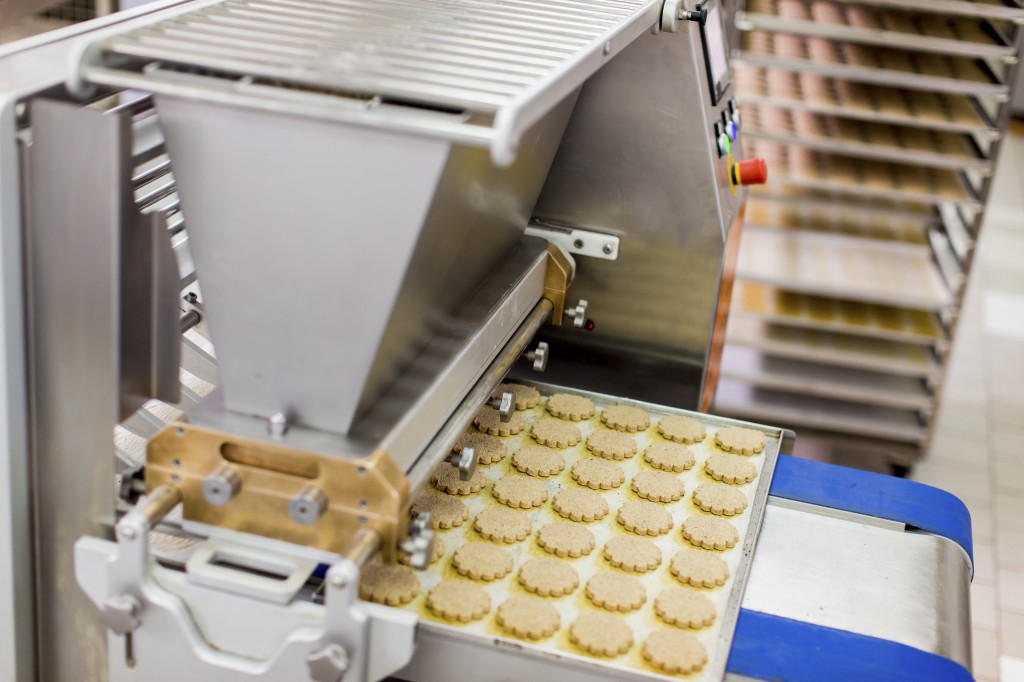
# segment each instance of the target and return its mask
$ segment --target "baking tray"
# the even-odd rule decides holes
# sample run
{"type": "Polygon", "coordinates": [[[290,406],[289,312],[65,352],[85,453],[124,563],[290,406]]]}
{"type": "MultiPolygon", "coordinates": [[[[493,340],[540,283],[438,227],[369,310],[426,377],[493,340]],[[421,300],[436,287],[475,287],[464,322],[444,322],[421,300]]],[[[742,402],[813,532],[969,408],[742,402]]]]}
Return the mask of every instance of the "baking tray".
{"type": "MultiPolygon", "coordinates": [[[[1001,0],[854,0],[858,4],[920,12],[931,12],[946,15],[954,15],[1006,20],[1024,20],[1024,9],[1018,0],[1009,0],[1005,2],[1001,0]]],[[[849,0],[837,0],[845,4],[849,0]]]]}
{"type": "Polygon", "coordinates": [[[830,192],[839,192],[894,201],[910,201],[938,205],[944,202],[954,202],[966,205],[975,205],[980,202],[962,174],[945,169],[898,166],[880,161],[850,158],[800,147],[793,147],[767,140],[748,139],[745,146],[749,157],[759,156],[764,157],[772,173],[773,184],[788,184],[798,187],[830,192]]]}
{"type": "MultiPolygon", "coordinates": [[[[579,445],[560,451],[566,459],[566,468],[559,474],[542,480],[548,484],[549,498],[542,506],[529,511],[534,529],[527,539],[514,545],[501,545],[515,554],[515,569],[504,578],[481,584],[491,595],[492,610],[483,620],[468,624],[453,624],[437,617],[425,607],[425,593],[443,578],[459,576],[450,565],[453,551],[469,537],[480,538],[472,528],[473,518],[484,508],[501,505],[485,489],[475,495],[459,497],[470,507],[470,518],[458,528],[438,531],[445,543],[445,555],[420,575],[421,593],[405,607],[420,615],[421,640],[444,641],[479,651],[515,651],[517,655],[588,671],[597,678],[618,680],[687,679],[706,681],[722,680],[775,464],[784,430],[612,396],[539,383],[523,382],[536,387],[545,398],[538,406],[526,412],[528,427],[521,434],[505,438],[508,455],[496,464],[482,467],[489,484],[506,474],[517,473],[511,463],[511,453],[523,443],[531,442],[529,424],[545,414],[546,397],[561,391],[593,399],[598,409],[593,419],[575,423],[584,435],[579,445]],[[692,514],[705,514],[693,505],[690,495],[698,483],[712,480],[703,470],[704,459],[715,450],[714,433],[725,426],[741,426],[765,433],[765,450],[751,459],[760,471],[752,483],[735,487],[744,492],[751,504],[740,517],[727,517],[740,532],[740,542],[730,550],[715,553],[729,563],[730,579],[722,588],[701,591],[714,600],[718,614],[712,626],[693,632],[705,646],[709,660],[701,671],[688,675],[667,675],[650,666],[641,656],[641,642],[651,629],[670,627],[659,621],[653,611],[654,596],[663,588],[684,586],[669,573],[668,562],[677,549],[690,546],[679,534],[680,521],[692,514]],[[602,547],[610,537],[628,534],[614,519],[619,503],[639,498],[630,489],[629,482],[638,471],[649,468],[641,453],[648,442],[663,440],[656,430],[657,419],[666,415],[685,415],[703,422],[708,432],[704,442],[688,446],[698,459],[694,467],[681,475],[688,491],[680,501],[663,506],[672,512],[675,526],[669,533],[652,539],[662,550],[662,564],[652,572],[634,575],[645,585],[648,598],[642,609],[623,615],[634,632],[634,645],[625,655],[602,660],[579,652],[568,640],[568,627],[578,613],[598,610],[586,597],[583,588],[588,577],[599,568],[611,568],[602,557],[602,547]],[[587,436],[599,423],[600,411],[606,405],[629,405],[641,408],[651,416],[651,428],[638,434],[638,454],[617,463],[625,469],[627,481],[615,491],[601,491],[609,502],[610,512],[603,520],[585,525],[596,535],[595,549],[588,555],[572,561],[580,576],[580,585],[572,595],[550,600],[561,612],[561,630],[540,644],[507,636],[494,621],[495,608],[509,595],[530,594],[516,582],[517,569],[527,558],[552,557],[535,545],[535,530],[548,521],[565,521],[551,509],[550,498],[565,483],[575,487],[568,470],[580,457],[589,457],[584,444],[587,436]]],[[[417,660],[402,673],[403,678],[417,681],[417,660]]],[[[439,679],[436,670],[423,670],[424,679],[439,679]]],[[[494,679],[507,679],[496,669],[494,679]]],[[[436,661],[436,655],[426,654],[425,660],[436,661]]]]}
{"type": "Polygon", "coordinates": [[[942,16],[930,13],[920,14],[893,8],[884,11],[856,4],[799,0],[748,0],[745,10],[737,15],[737,26],[744,30],[766,30],[857,42],[863,44],[973,57],[998,58],[1014,56],[1014,47],[1005,43],[995,31],[989,30],[976,18],[942,16]]]}
{"type": "Polygon", "coordinates": [[[920,309],[874,304],[782,290],[769,285],[746,281],[735,281],[729,313],[738,316],[746,316],[787,325],[829,332],[839,332],[917,344],[943,346],[946,342],[945,332],[936,313],[920,309]]]}
{"type": "Polygon", "coordinates": [[[930,247],[838,235],[791,230],[747,229],[744,233],[737,264],[737,278],[765,283],[789,291],[865,302],[935,311],[945,310],[954,304],[954,297],[933,259],[930,247]]]}
{"type": "Polygon", "coordinates": [[[1008,88],[982,61],[963,57],[930,54],[896,49],[867,46],[826,39],[749,30],[741,35],[741,54],[734,62],[812,73],[871,84],[965,95],[991,96],[1008,94],[1008,88]]]}
{"type": "Polygon", "coordinates": [[[745,103],[765,104],[879,123],[945,131],[977,133],[993,140],[1001,137],[1001,132],[970,97],[959,95],[869,85],[816,74],[737,64],[734,68],[734,76],[741,113],[745,111],[745,103]]]}
{"type": "Polygon", "coordinates": [[[760,194],[748,199],[744,224],[762,229],[791,230],[869,238],[874,240],[898,242],[925,246],[929,243],[927,233],[928,228],[939,223],[932,207],[913,204],[885,206],[876,201],[845,201],[840,197],[815,196],[813,192],[802,192],[794,197],[760,194]]]}
{"type": "Polygon", "coordinates": [[[890,162],[955,170],[972,169],[988,174],[992,168],[991,160],[982,156],[976,145],[963,134],[863,121],[766,104],[755,104],[747,102],[742,107],[745,135],[831,153],[890,162]]]}

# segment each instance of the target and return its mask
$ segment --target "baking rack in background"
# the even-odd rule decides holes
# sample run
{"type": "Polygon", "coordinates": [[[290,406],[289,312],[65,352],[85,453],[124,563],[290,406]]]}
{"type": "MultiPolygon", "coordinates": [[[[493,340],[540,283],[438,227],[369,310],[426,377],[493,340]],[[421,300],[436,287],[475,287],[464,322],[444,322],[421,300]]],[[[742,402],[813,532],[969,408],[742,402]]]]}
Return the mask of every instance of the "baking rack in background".
{"type": "Polygon", "coordinates": [[[740,418],[780,424],[798,431],[797,448],[830,451],[849,464],[851,455],[880,458],[901,475],[925,453],[996,162],[1010,116],[1009,102],[1021,50],[1024,8],[1018,0],[750,0],[734,15],[738,38],[732,61],[747,155],[767,158],[770,184],[750,191],[715,411],[740,418]]]}

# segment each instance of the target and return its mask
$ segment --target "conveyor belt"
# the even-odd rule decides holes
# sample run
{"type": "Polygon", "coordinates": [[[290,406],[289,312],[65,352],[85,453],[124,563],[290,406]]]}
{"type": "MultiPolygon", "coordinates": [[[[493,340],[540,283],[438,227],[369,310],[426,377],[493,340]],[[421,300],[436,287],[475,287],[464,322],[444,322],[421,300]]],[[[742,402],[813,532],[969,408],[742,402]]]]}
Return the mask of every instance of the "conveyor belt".
{"type": "Polygon", "coordinates": [[[927,54],[898,49],[874,47],[825,39],[759,31],[742,33],[742,54],[738,59],[739,63],[781,68],[841,78],[868,84],[957,94],[990,95],[1005,95],[1009,89],[981,61],[962,57],[927,54]]]}
{"type": "Polygon", "coordinates": [[[893,8],[883,10],[850,3],[801,0],[751,0],[737,20],[738,25],[746,29],[789,33],[885,47],[892,47],[968,57],[1009,58],[1015,54],[1014,46],[1005,42],[996,30],[977,19],[961,17],[957,18],[930,13],[919,14],[893,8]]]}
{"type": "Polygon", "coordinates": [[[757,318],[761,320],[820,331],[845,333],[902,342],[929,345],[944,342],[944,331],[935,313],[918,309],[865,303],[824,296],[791,292],[748,281],[737,281],[734,286],[730,310],[732,315],[757,318]]]}
{"type": "Polygon", "coordinates": [[[748,65],[737,65],[734,75],[742,112],[746,111],[745,103],[771,105],[867,121],[947,131],[980,133],[991,139],[999,136],[999,132],[969,97],[948,94],[872,86],[809,73],[800,73],[748,65]]]}
{"type": "Polygon", "coordinates": [[[868,159],[954,170],[971,169],[986,171],[990,168],[990,162],[966,135],[852,120],[847,118],[748,102],[743,109],[745,121],[745,135],[826,152],[868,159]]]}

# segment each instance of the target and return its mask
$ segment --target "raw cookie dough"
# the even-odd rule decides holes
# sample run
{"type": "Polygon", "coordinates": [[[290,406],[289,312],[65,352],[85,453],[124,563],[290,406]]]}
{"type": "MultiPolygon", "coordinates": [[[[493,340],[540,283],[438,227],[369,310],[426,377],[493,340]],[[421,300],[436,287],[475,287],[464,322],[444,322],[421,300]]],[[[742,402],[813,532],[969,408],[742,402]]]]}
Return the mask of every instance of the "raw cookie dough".
{"type": "Polygon", "coordinates": [[[617,536],[608,541],[604,547],[603,554],[611,565],[624,570],[636,572],[644,572],[652,570],[659,566],[662,559],[662,552],[654,542],[646,538],[630,536],[617,536]]]}
{"type": "Polygon", "coordinates": [[[705,427],[698,421],[692,418],[678,415],[670,415],[662,418],[658,423],[658,431],[663,437],[676,442],[686,444],[692,444],[702,441],[706,436],[705,427]]]}
{"type": "Polygon", "coordinates": [[[415,572],[407,567],[388,564],[370,563],[363,567],[360,578],[359,595],[362,599],[392,606],[402,605],[412,600],[420,592],[420,582],[415,572]]]}
{"type": "Polygon", "coordinates": [[[710,588],[724,585],[729,576],[729,568],[724,560],[710,552],[700,549],[683,548],[670,559],[670,572],[682,582],[698,587],[705,587],[710,588]]]}
{"type": "Polygon", "coordinates": [[[476,470],[469,481],[461,481],[458,468],[447,462],[442,462],[435,471],[432,477],[432,481],[436,488],[444,492],[455,495],[469,495],[477,492],[485,486],[487,481],[486,477],[480,469],[476,470]]]}
{"type": "Polygon", "coordinates": [[[634,432],[646,430],[650,425],[650,420],[646,412],[636,407],[616,405],[607,407],[601,412],[601,421],[609,427],[618,431],[634,432]]]}
{"type": "Polygon", "coordinates": [[[641,535],[650,535],[654,536],[666,533],[672,528],[673,522],[671,514],[658,504],[646,501],[631,501],[623,504],[618,511],[616,519],[625,529],[641,535]]]}
{"type": "Polygon", "coordinates": [[[512,414],[509,422],[502,422],[498,411],[491,407],[484,405],[473,419],[474,426],[480,431],[491,435],[504,437],[517,434],[525,428],[525,418],[518,412],[512,414]]]}
{"type": "Polygon", "coordinates": [[[704,511],[721,516],[731,516],[741,513],[748,505],[747,499],[743,492],[724,483],[711,482],[700,484],[694,491],[692,497],[694,504],[704,511]]]}
{"type": "Polygon", "coordinates": [[[692,589],[678,588],[669,588],[659,593],[654,601],[654,609],[656,614],[667,623],[681,627],[699,629],[710,625],[716,617],[716,611],[713,602],[703,594],[692,589]]]}
{"type": "Polygon", "coordinates": [[[512,571],[513,565],[513,560],[509,552],[491,543],[483,542],[468,542],[455,550],[452,559],[452,565],[459,574],[477,580],[490,581],[503,577],[512,571]]]}
{"type": "Polygon", "coordinates": [[[742,455],[750,455],[762,453],[765,443],[765,436],[762,432],[751,429],[739,427],[726,427],[718,431],[715,435],[715,442],[722,450],[742,455]]]}
{"type": "Polygon", "coordinates": [[[693,635],[682,631],[665,629],[653,632],[645,639],[642,645],[642,656],[655,667],[669,674],[690,673],[701,669],[707,662],[706,650],[699,640],[693,635]]]}
{"type": "Polygon", "coordinates": [[[561,472],[565,467],[565,459],[560,453],[553,449],[545,446],[528,444],[523,446],[512,455],[512,465],[520,472],[533,476],[547,477],[561,472]]]}
{"type": "Polygon", "coordinates": [[[552,501],[552,507],[560,516],[579,522],[589,522],[602,519],[609,513],[609,507],[605,499],[600,495],[591,491],[577,488],[564,488],[555,495],[552,501]]]}
{"type": "Polygon", "coordinates": [[[504,392],[511,391],[514,395],[515,409],[520,411],[532,408],[540,402],[541,395],[536,389],[532,387],[514,383],[503,383],[498,385],[492,393],[491,398],[496,400],[500,400],[504,392]]]}
{"type": "Polygon", "coordinates": [[[541,639],[549,636],[558,630],[561,623],[558,610],[551,604],[540,597],[530,596],[510,597],[498,607],[496,615],[496,622],[504,631],[516,637],[532,639],[541,639]]]}
{"type": "Polygon", "coordinates": [[[673,502],[682,498],[685,493],[685,487],[683,481],[673,474],[662,471],[654,471],[646,470],[640,472],[632,481],[631,488],[640,497],[657,502],[673,502]]]}
{"type": "Polygon", "coordinates": [[[544,597],[559,597],[573,592],[579,586],[579,575],[570,563],[552,558],[535,558],[527,561],[521,566],[518,576],[519,583],[527,590],[544,597]]]}
{"type": "Polygon", "coordinates": [[[449,495],[429,494],[423,494],[410,506],[410,514],[414,517],[425,512],[429,513],[431,522],[433,528],[448,529],[460,526],[468,517],[469,511],[467,506],[460,500],[449,495]]]}
{"type": "MultiPolygon", "coordinates": [[[[444,554],[446,549],[443,538],[435,535],[432,553],[429,559],[429,564],[432,564],[439,560],[444,554]]],[[[412,555],[404,553],[401,553],[398,560],[402,565],[410,565],[412,555]]]]}
{"type": "Polygon", "coordinates": [[[634,641],[631,629],[621,617],[603,613],[583,613],[570,625],[569,634],[570,641],[584,651],[592,655],[601,656],[615,656],[627,653],[634,641]]]}
{"type": "Polygon", "coordinates": [[[550,414],[559,418],[572,421],[579,421],[590,418],[595,414],[596,408],[594,403],[585,397],[568,394],[560,393],[551,396],[547,403],[547,409],[550,414]]]}
{"type": "Polygon", "coordinates": [[[611,611],[627,612],[640,608],[646,600],[646,592],[644,586],[637,578],[620,573],[606,572],[599,572],[592,576],[586,583],[585,589],[587,597],[596,605],[611,611]]]}
{"type": "Polygon", "coordinates": [[[644,460],[657,469],[673,472],[680,472],[691,469],[695,463],[695,457],[692,451],[683,445],[667,442],[656,442],[648,445],[644,453],[644,460]]]}
{"type": "Polygon", "coordinates": [[[574,464],[571,469],[571,476],[578,483],[593,489],[608,490],[619,486],[625,481],[625,474],[622,468],[609,461],[594,459],[581,459],[574,464]]]}
{"type": "Polygon", "coordinates": [[[636,453],[637,447],[635,437],[620,432],[605,429],[596,430],[587,437],[586,444],[587,449],[597,455],[607,459],[620,460],[631,457],[636,453]]]}
{"type": "Polygon", "coordinates": [[[725,520],[711,516],[689,516],[682,525],[682,536],[695,546],[707,549],[724,550],[732,547],[737,543],[739,538],[737,529],[725,520]]]}
{"type": "Polygon", "coordinates": [[[479,513],[474,522],[474,528],[482,537],[496,542],[513,543],[522,540],[530,534],[532,527],[529,517],[526,513],[504,508],[488,508],[479,513]]]}
{"type": "Polygon", "coordinates": [[[526,476],[512,474],[504,476],[493,483],[492,490],[493,496],[501,503],[514,508],[528,509],[539,506],[548,498],[547,487],[541,482],[526,476]]]}
{"type": "Polygon", "coordinates": [[[580,430],[572,424],[557,419],[543,418],[534,424],[531,433],[532,437],[540,444],[558,448],[566,448],[577,444],[581,438],[580,430]]]}
{"type": "Polygon", "coordinates": [[[744,484],[754,480],[757,474],[757,470],[754,464],[747,458],[737,455],[716,452],[710,455],[705,462],[704,468],[708,475],[716,480],[731,484],[744,484]]]}
{"type": "Polygon", "coordinates": [[[595,539],[593,533],[583,526],[570,522],[557,521],[548,524],[539,529],[537,536],[537,544],[546,551],[561,557],[570,557],[574,558],[588,554],[592,551],[595,545],[595,539]]]}
{"type": "Polygon", "coordinates": [[[436,615],[447,620],[465,623],[480,619],[491,609],[490,597],[485,589],[467,580],[454,579],[442,581],[428,592],[425,605],[436,615]]]}
{"type": "Polygon", "coordinates": [[[461,453],[464,447],[473,447],[478,457],[478,463],[484,465],[491,464],[499,461],[505,457],[506,453],[505,445],[496,437],[483,433],[467,433],[462,435],[453,447],[453,453],[461,453]]]}

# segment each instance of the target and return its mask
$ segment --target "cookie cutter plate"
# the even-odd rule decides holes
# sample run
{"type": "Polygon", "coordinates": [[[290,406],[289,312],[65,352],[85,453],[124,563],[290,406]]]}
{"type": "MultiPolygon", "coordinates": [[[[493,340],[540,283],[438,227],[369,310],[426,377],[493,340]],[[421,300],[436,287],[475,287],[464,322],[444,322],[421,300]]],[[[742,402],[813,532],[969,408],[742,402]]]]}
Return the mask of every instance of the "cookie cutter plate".
{"type": "Polygon", "coordinates": [[[417,651],[412,663],[397,676],[415,682],[455,679],[494,680],[522,679],[525,674],[541,680],[556,674],[565,682],[578,679],[652,680],[722,680],[776,461],[784,434],[782,429],[611,396],[532,382],[521,382],[535,386],[545,399],[536,407],[522,413],[528,425],[520,434],[501,439],[510,453],[498,463],[482,467],[489,485],[474,495],[460,497],[470,509],[469,519],[458,528],[437,531],[445,546],[444,556],[420,574],[422,592],[404,608],[416,611],[421,617],[417,651]],[[653,629],[672,629],[653,613],[653,600],[662,589],[684,586],[669,572],[669,560],[678,549],[691,546],[680,534],[681,521],[693,514],[706,514],[694,505],[690,495],[698,483],[713,480],[702,470],[705,459],[719,448],[714,444],[714,432],[729,425],[760,430],[766,437],[764,452],[750,459],[760,470],[753,482],[737,487],[746,494],[750,504],[744,514],[727,518],[739,531],[740,541],[730,550],[716,553],[728,563],[731,577],[724,586],[711,590],[696,588],[713,600],[718,616],[712,625],[699,631],[685,630],[697,636],[707,649],[708,661],[701,671],[688,675],[666,675],[647,663],[640,652],[643,640],[653,629]],[[649,442],[662,440],[655,423],[666,414],[694,417],[706,426],[707,436],[703,442],[689,446],[696,456],[696,466],[681,475],[687,492],[679,502],[664,505],[673,515],[674,527],[669,533],[652,539],[662,551],[662,563],[655,571],[634,575],[645,585],[647,600],[640,610],[621,615],[633,630],[634,644],[626,654],[612,658],[597,658],[583,653],[568,640],[569,625],[580,612],[602,611],[587,599],[584,588],[587,579],[599,570],[615,570],[602,556],[603,545],[613,536],[630,535],[614,519],[622,502],[641,499],[629,488],[632,478],[643,469],[651,469],[641,454],[649,442]],[[595,456],[584,448],[587,435],[600,425],[600,410],[609,405],[631,405],[645,410],[651,418],[651,427],[638,435],[638,454],[617,463],[626,470],[626,482],[616,490],[601,491],[611,510],[603,520],[583,525],[595,534],[596,547],[588,556],[569,560],[580,575],[580,586],[569,596],[547,600],[559,609],[562,625],[556,634],[537,643],[507,636],[495,622],[496,607],[509,597],[530,594],[517,582],[518,569],[526,559],[552,556],[536,545],[536,531],[546,523],[565,520],[551,509],[551,498],[562,486],[577,487],[568,472],[577,459],[595,456]],[[451,565],[451,554],[466,541],[485,541],[472,529],[473,518],[485,508],[503,506],[490,494],[490,485],[504,474],[518,473],[511,464],[511,452],[532,441],[529,426],[546,415],[546,397],[561,391],[593,399],[598,411],[592,419],[575,423],[583,433],[580,444],[560,451],[567,461],[562,473],[544,479],[550,496],[542,506],[528,511],[534,530],[523,542],[503,546],[513,554],[516,566],[507,577],[481,585],[491,594],[492,610],[481,621],[459,625],[440,619],[425,607],[426,592],[443,579],[460,577],[451,565]]]}

